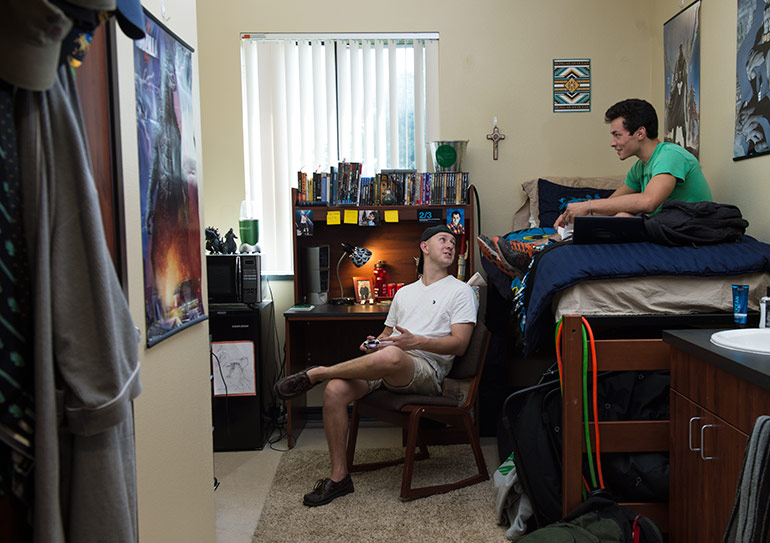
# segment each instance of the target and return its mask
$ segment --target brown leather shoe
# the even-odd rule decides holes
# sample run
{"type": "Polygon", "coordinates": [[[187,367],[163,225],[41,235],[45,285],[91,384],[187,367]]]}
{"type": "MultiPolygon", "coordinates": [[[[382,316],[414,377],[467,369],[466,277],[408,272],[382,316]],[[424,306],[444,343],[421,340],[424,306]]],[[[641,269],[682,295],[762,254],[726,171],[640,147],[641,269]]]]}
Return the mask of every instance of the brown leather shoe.
{"type": "Polygon", "coordinates": [[[318,366],[312,366],[300,372],[290,375],[278,380],[274,386],[274,390],[279,398],[286,400],[291,399],[300,395],[311,389],[315,385],[310,382],[306,372],[318,366]]]}
{"type": "Polygon", "coordinates": [[[349,473],[340,482],[335,482],[328,478],[317,481],[313,491],[304,495],[303,501],[304,505],[312,507],[326,504],[339,497],[354,492],[353,482],[349,473]]]}

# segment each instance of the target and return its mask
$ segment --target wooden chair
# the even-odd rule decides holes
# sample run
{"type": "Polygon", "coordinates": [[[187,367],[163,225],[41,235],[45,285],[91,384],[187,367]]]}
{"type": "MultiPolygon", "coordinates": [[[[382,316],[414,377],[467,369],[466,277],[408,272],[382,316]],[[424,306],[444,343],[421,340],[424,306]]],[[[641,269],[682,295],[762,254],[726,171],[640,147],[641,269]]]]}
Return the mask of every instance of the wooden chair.
{"type": "Polygon", "coordinates": [[[469,390],[464,401],[459,406],[456,399],[447,397],[393,393],[385,389],[379,389],[354,403],[347,449],[348,471],[353,472],[368,471],[404,463],[400,499],[404,501],[446,492],[488,480],[489,476],[479,441],[478,421],[474,422],[474,412],[478,413],[478,389],[489,342],[490,335],[484,323],[477,323],[465,354],[455,358],[449,378],[470,381],[469,390]],[[427,446],[429,444],[470,443],[474,455],[478,473],[456,482],[416,488],[411,487],[415,461],[429,457],[427,446]],[[354,458],[359,423],[361,416],[372,417],[403,428],[405,440],[405,454],[404,458],[388,461],[355,465],[354,458]],[[441,423],[438,427],[429,421],[441,423]],[[418,445],[420,449],[419,455],[415,450],[418,445]]]}

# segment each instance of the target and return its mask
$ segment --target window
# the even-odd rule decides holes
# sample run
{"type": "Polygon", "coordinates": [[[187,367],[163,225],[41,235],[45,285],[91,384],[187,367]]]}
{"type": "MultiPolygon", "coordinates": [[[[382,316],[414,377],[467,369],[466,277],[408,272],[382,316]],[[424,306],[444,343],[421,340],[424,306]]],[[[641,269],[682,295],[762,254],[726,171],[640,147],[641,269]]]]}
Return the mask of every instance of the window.
{"type": "Polygon", "coordinates": [[[244,142],[246,199],[254,203],[255,213],[261,222],[260,239],[263,255],[262,264],[265,274],[292,274],[291,189],[297,185],[297,172],[327,171],[342,160],[362,162],[365,177],[387,168],[411,168],[426,171],[428,135],[438,135],[438,38],[437,34],[371,35],[311,35],[241,34],[244,119],[244,142]]]}

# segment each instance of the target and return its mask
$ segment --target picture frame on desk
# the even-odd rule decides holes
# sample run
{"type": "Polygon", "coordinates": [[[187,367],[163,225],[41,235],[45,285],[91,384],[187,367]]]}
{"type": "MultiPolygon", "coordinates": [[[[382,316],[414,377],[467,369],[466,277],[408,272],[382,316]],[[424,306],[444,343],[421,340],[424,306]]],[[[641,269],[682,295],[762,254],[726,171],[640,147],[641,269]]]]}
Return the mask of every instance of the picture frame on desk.
{"type": "Polygon", "coordinates": [[[355,299],[356,303],[367,302],[374,299],[374,294],[372,286],[373,283],[371,277],[353,277],[353,284],[355,292],[355,299]]]}

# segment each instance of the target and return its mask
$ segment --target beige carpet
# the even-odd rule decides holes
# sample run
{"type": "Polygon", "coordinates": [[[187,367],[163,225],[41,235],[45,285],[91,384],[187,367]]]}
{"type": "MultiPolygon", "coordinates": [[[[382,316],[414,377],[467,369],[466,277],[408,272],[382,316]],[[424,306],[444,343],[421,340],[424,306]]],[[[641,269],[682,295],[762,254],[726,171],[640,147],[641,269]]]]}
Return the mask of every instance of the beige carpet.
{"type": "MultiPolygon", "coordinates": [[[[302,504],[302,496],[313,489],[315,481],[328,476],[330,468],[327,451],[294,450],[283,453],[253,538],[254,543],[324,543],[373,542],[421,543],[426,541],[457,542],[506,542],[505,529],[496,524],[494,492],[491,480],[451,492],[407,502],[399,501],[402,467],[396,466],[370,472],[353,474],[355,492],[320,507],[307,507],[302,504]]],[[[451,474],[461,474],[457,479],[473,474],[475,467],[469,446],[430,447],[431,458],[416,463],[414,482],[419,485],[449,482],[451,474]]],[[[357,452],[356,462],[398,457],[402,449],[365,449],[357,452]]]]}

